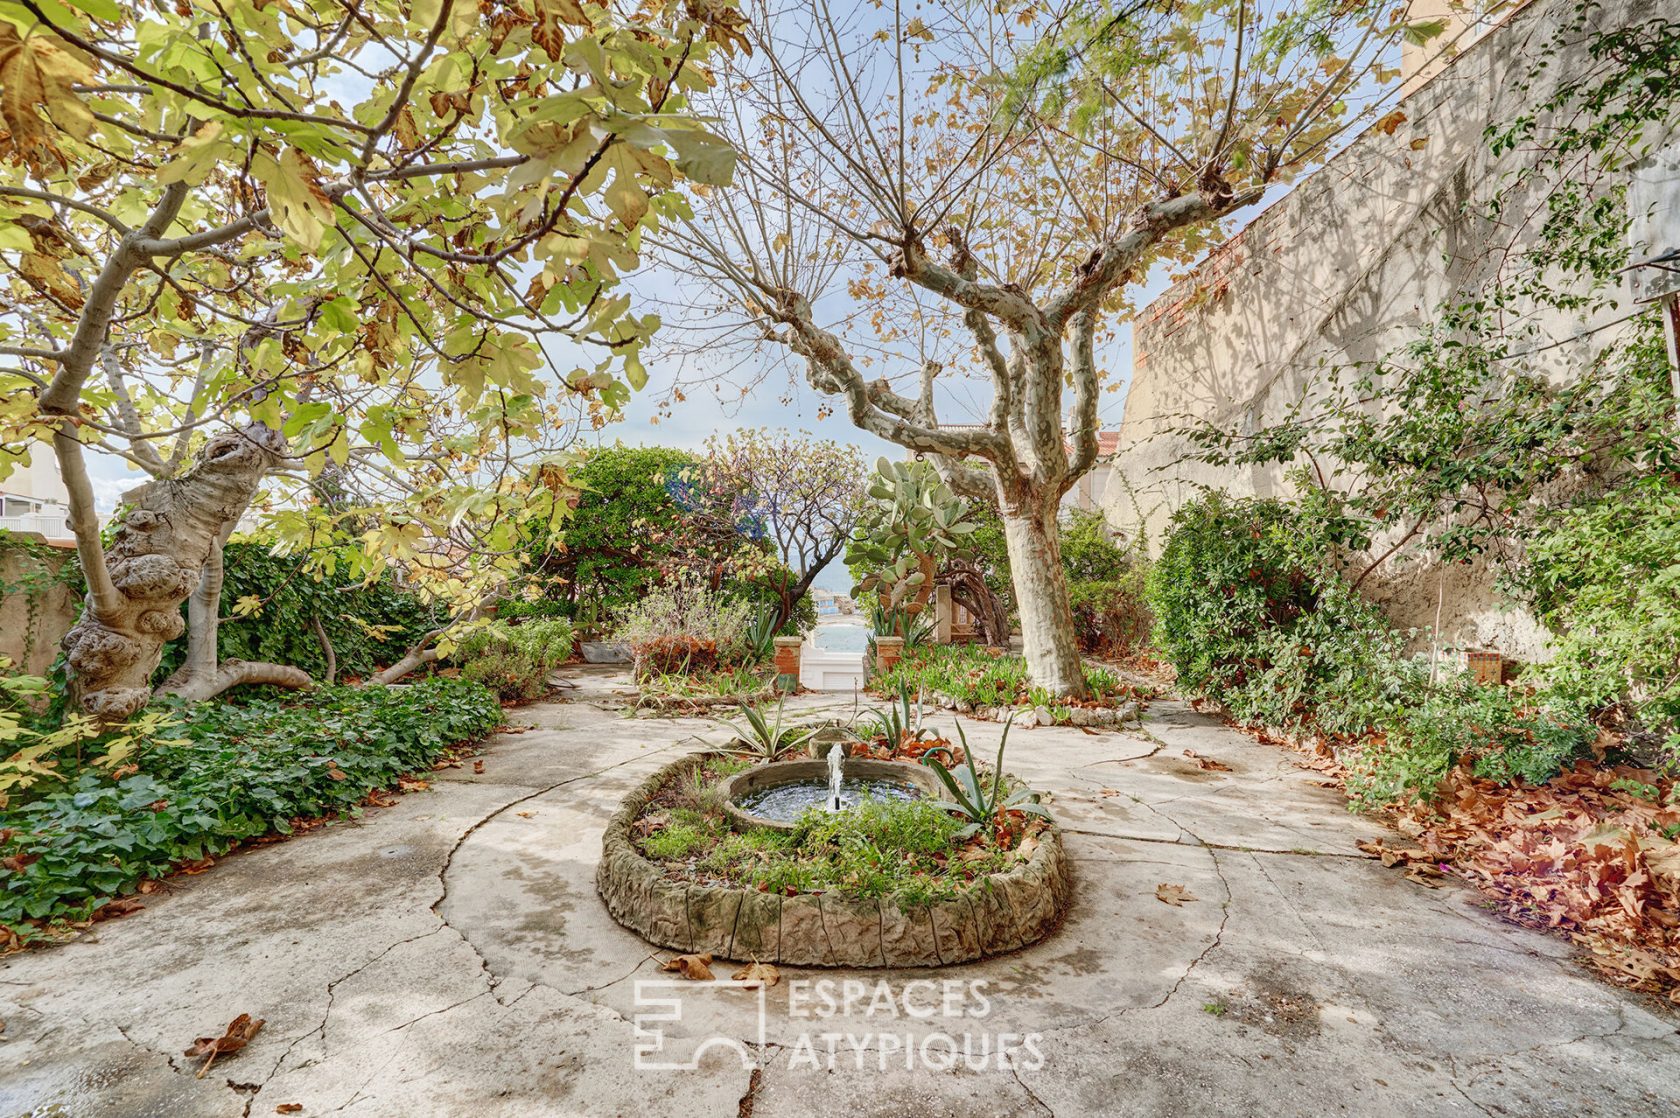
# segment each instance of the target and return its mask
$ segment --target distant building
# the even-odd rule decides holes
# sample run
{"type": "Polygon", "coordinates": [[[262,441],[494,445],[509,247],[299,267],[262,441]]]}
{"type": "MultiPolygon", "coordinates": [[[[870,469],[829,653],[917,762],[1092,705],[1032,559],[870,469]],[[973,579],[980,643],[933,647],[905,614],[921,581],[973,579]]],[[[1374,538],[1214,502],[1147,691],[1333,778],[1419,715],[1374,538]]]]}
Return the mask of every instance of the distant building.
{"type": "Polygon", "coordinates": [[[74,542],[69,525],[68,493],[59,474],[54,456],[37,447],[30,465],[18,468],[0,484],[0,529],[40,535],[49,542],[60,544],[74,542]]]}
{"type": "Polygon", "coordinates": [[[835,617],[854,613],[854,606],[850,598],[828,590],[813,588],[810,593],[819,618],[835,617]]]}

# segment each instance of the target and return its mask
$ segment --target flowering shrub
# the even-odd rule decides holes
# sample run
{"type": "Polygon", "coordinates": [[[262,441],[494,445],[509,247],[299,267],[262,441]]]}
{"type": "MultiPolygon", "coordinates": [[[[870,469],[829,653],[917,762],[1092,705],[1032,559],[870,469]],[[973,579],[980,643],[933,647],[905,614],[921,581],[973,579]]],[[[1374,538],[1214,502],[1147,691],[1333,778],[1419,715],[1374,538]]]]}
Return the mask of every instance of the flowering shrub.
{"type": "Polygon", "coordinates": [[[637,675],[644,674],[644,660],[653,657],[645,670],[680,670],[686,660],[690,670],[703,670],[738,663],[750,653],[750,634],[756,611],[751,601],[684,579],[655,589],[620,613],[616,638],[628,643],[637,657],[637,675]]]}

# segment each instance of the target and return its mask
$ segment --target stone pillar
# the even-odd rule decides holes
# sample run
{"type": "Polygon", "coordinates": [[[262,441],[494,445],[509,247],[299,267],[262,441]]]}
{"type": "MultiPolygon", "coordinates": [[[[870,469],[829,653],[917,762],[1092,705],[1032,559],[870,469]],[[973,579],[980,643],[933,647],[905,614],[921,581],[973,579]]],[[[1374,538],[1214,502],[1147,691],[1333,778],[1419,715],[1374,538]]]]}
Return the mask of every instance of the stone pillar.
{"type": "Polygon", "coordinates": [[[936,620],[935,637],[938,644],[948,644],[952,643],[954,611],[951,588],[947,583],[936,586],[935,597],[936,620]]]}
{"type": "Polygon", "coordinates": [[[876,653],[876,671],[881,674],[888,671],[902,658],[904,638],[900,637],[876,635],[875,639],[876,653]]]}
{"type": "Polygon", "coordinates": [[[775,653],[774,662],[777,674],[776,683],[777,689],[785,693],[791,693],[798,690],[800,686],[801,653],[803,645],[803,638],[798,636],[775,637],[775,653]]]}

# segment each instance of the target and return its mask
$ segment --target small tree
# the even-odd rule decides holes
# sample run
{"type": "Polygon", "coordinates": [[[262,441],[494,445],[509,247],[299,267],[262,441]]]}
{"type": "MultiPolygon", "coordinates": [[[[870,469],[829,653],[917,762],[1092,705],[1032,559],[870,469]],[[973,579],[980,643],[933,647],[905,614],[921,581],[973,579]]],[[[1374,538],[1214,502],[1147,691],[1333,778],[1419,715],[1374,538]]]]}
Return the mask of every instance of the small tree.
{"type": "Polygon", "coordinates": [[[308,0],[289,3],[126,5],[107,0],[8,0],[0,6],[0,244],[7,258],[0,308],[0,372],[0,476],[50,444],[69,493],[71,523],[88,583],[87,608],[64,642],[75,691],[87,712],[116,719],[144,705],[163,643],[180,633],[179,603],[191,597],[192,647],[170,690],[200,699],[238,681],[308,683],[293,669],[216,661],[221,546],[265,479],[289,478],[294,494],[277,525],[297,543],[344,532],[362,546],[367,576],[400,561],[470,614],[518,554],[520,520],[554,518],[569,492],[553,439],[581,419],[603,423],[645,378],[637,353],[654,325],[612,289],[636,260],[640,230],[672,212],[678,175],[718,184],[729,177],[732,153],[686,113],[687,96],[710,81],[699,65],[712,44],[740,40],[728,3],[646,5],[631,13],[573,2],[308,0]],[[125,459],[155,479],[132,492],[103,542],[84,456],[89,446],[125,459]],[[554,369],[540,343],[562,338],[588,357],[577,367],[554,369]]]}
{"type": "Polygon", "coordinates": [[[897,6],[853,19],[753,5],[748,18],[753,55],[727,64],[711,104],[743,156],[737,186],[697,197],[695,220],[668,229],[668,256],[710,286],[704,314],[737,311],[749,337],[787,353],[859,428],[933,459],[957,493],[995,502],[1002,518],[1027,658],[1034,683],[1063,695],[1086,692],[1058,549],[1058,502],[1097,459],[1098,401],[1106,375],[1096,348],[1156,264],[1187,261],[1206,245],[1213,225],[1323,154],[1353,119],[1363,91],[1398,74],[1380,63],[1407,28],[1404,3],[1269,5],[1227,0],[1192,5],[1090,2],[1048,6],[1007,1],[996,5],[928,5],[912,17],[897,6]],[[936,405],[975,397],[971,424],[943,425],[936,405]]]}
{"type": "Polygon", "coordinates": [[[732,518],[746,533],[769,542],[781,560],[766,575],[778,598],[777,629],[785,625],[817,577],[843,551],[857,518],[863,494],[865,471],[861,454],[855,447],[781,431],[750,429],[708,439],[700,474],[708,488],[728,504],[732,518]]]}

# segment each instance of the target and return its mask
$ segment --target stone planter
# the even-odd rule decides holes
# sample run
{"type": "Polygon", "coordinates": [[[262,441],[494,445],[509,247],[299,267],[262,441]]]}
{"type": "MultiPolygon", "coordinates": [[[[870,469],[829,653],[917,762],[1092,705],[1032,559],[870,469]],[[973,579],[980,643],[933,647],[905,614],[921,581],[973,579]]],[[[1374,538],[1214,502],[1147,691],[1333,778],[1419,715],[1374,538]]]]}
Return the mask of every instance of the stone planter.
{"type": "Polygon", "coordinates": [[[580,643],[579,650],[586,663],[595,664],[627,664],[632,662],[632,654],[628,645],[623,642],[613,641],[586,641],[580,643]]]}
{"type": "MultiPolygon", "coordinates": [[[[824,760],[783,761],[759,765],[728,778],[720,787],[725,813],[737,831],[760,827],[790,833],[795,825],[755,815],[737,805],[737,800],[754,791],[783,784],[828,779],[828,761],[824,760]]],[[[945,799],[944,789],[932,771],[925,766],[913,763],[864,759],[845,762],[845,776],[858,779],[888,781],[915,787],[927,799],[945,799]]]]}
{"type": "Polygon", "coordinates": [[[629,837],[629,828],[650,798],[673,776],[687,775],[709,755],[695,753],[659,770],[627,797],[607,825],[596,888],[613,918],[658,946],[680,952],[709,952],[720,958],[797,966],[918,967],[963,963],[1016,950],[1044,938],[1059,924],[1071,897],[1071,872],[1057,828],[1043,832],[1031,857],[1005,872],[978,879],[959,896],[924,907],[903,908],[888,900],[846,898],[832,893],[786,897],[744,888],[696,885],[667,879],[658,866],[641,856],[629,837]]]}
{"type": "Polygon", "coordinates": [[[876,661],[875,666],[878,673],[889,672],[903,656],[904,637],[875,636],[876,661]]]}

